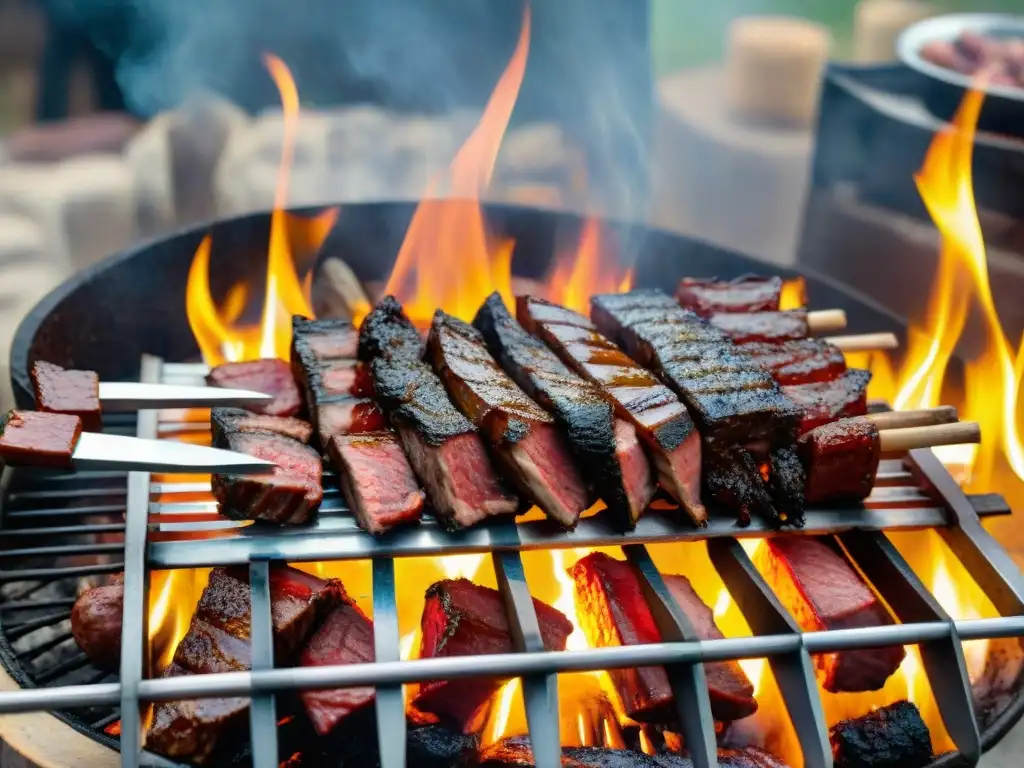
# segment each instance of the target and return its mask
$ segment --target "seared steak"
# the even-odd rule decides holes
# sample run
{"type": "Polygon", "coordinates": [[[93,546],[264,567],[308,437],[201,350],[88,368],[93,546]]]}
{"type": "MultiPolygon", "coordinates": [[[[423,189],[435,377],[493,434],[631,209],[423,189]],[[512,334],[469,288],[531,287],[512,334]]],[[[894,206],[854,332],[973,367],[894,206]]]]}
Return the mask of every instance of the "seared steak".
{"type": "Polygon", "coordinates": [[[688,277],[681,279],[676,292],[676,298],[681,306],[705,317],[722,312],[747,312],[778,311],[780,302],[782,289],[782,279],[776,276],[767,277],[752,275],[746,275],[732,280],[705,279],[688,277]]]}
{"type": "Polygon", "coordinates": [[[710,324],[726,333],[736,344],[744,344],[754,342],[765,342],[776,343],[805,338],[810,335],[806,310],[788,310],[769,312],[737,312],[715,313],[709,317],[710,324]]]}
{"type": "Polygon", "coordinates": [[[302,407],[302,401],[298,386],[293,377],[289,364],[279,359],[262,359],[250,361],[226,363],[212,369],[206,377],[207,383],[211,386],[252,390],[274,396],[273,401],[251,404],[249,409],[265,415],[288,417],[297,415],[302,407]]]}
{"type": "Polygon", "coordinates": [[[764,342],[744,344],[741,348],[743,352],[751,356],[756,363],[771,374],[779,385],[796,385],[832,380],[843,374],[846,369],[845,358],[842,351],[833,344],[818,338],[805,338],[777,343],[764,342]]]}
{"type": "Polygon", "coordinates": [[[94,371],[68,370],[44,361],[36,361],[31,367],[31,377],[35,396],[36,408],[41,411],[73,415],[82,419],[82,426],[85,431],[102,431],[101,405],[99,398],[99,377],[94,371]]]}
{"type": "Polygon", "coordinates": [[[840,419],[867,414],[867,388],[872,376],[871,372],[863,369],[849,369],[842,375],[830,381],[782,387],[784,394],[802,410],[799,433],[805,433],[816,427],[840,419]]]}
{"type": "Polygon", "coordinates": [[[859,501],[870,495],[873,489],[880,459],[880,447],[878,431],[874,423],[867,419],[851,418],[824,424],[801,436],[796,446],[806,472],[805,494],[808,501],[859,501]]]}
{"type": "Polygon", "coordinates": [[[218,447],[227,447],[229,434],[236,432],[273,432],[281,434],[303,443],[308,443],[312,435],[312,427],[308,422],[292,417],[269,416],[238,408],[216,407],[211,410],[212,443],[218,447]]]}

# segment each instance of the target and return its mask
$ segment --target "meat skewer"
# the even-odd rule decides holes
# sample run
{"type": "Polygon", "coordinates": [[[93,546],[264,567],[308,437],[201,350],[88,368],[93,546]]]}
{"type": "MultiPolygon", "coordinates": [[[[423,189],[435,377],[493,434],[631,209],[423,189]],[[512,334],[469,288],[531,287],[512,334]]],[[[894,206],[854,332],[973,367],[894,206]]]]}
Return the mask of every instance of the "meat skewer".
{"type": "Polygon", "coordinates": [[[676,299],[681,306],[703,317],[708,317],[717,313],[740,312],[746,313],[779,310],[783,284],[782,279],[776,276],[745,275],[733,280],[720,280],[716,278],[701,278],[685,277],[680,280],[676,293],[676,299]]]}
{"type": "Polygon", "coordinates": [[[843,374],[832,380],[796,385],[782,386],[782,392],[790,401],[799,407],[801,413],[799,427],[799,433],[804,433],[818,426],[843,418],[866,415],[867,411],[867,388],[872,375],[869,371],[861,369],[847,369],[843,374]]]}
{"type": "Polygon", "coordinates": [[[515,382],[540,405],[558,419],[577,458],[577,462],[595,497],[601,498],[612,513],[628,527],[633,527],[650,502],[655,491],[656,481],[632,424],[614,415],[614,411],[597,386],[574,373],[540,340],[526,332],[509,311],[498,293],[494,293],[482,305],[473,323],[483,335],[494,357],[515,382]]]}
{"type": "Polygon", "coordinates": [[[433,320],[427,344],[427,356],[457,407],[491,443],[496,461],[523,496],[539,506],[548,516],[567,528],[573,528],[582,512],[589,506],[586,488],[575,467],[567,444],[557,430],[553,417],[531,400],[501,368],[489,353],[483,336],[476,328],[438,309],[433,320]]]}
{"type": "Polygon", "coordinates": [[[458,411],[450,401],[442,383],[430,367],[421,361],[422,339],[396,299],[388,295],[367,315],[360,332],[359,353],[364,361],[370,361],[375,393],[387,412],[413,469],[425,488],[434,509],[443,520],[456,527],[470,526],[488,517],[513,514],[519,506],[518,499],[508,490],[494,469],[483,442],[470,421],[458,411]]]}
{"type": "Polygon", "coordinates": [[[895,334],[887,332],[879,332],[877,333],[853,334],[848,335],[823,337],[821,341],[831,344],[843,352],[865,352],[891,350],[899,348],[899,342],[895,334]]]}
{"type": "Polygon", "coordinates": [[[712,314],[708,319],[711,325],[723,331],[737,344],[752,342],[777,342],[805,338],[809,336],[830,333],[843,330],[848,322],[844,310],[833,309],[813,311],[799,310],[790,310],[771,312],[752,312],[746,313],[732,312],[712,314]]]}
{"type": "Polygon", "coordinates": [[[524,328],[540,337],[568,366],[600,388],[614,406],[618,415],[632,423],[647,449],[662,486],[682,507],[695,523],[702,525],[706,519],[706,511],[699,497],[701,474],[701,450],[700,437],[685,405],[662,383],[598,332],[589,318],[535,297],[517,296],[517,317],[524,328]]]}

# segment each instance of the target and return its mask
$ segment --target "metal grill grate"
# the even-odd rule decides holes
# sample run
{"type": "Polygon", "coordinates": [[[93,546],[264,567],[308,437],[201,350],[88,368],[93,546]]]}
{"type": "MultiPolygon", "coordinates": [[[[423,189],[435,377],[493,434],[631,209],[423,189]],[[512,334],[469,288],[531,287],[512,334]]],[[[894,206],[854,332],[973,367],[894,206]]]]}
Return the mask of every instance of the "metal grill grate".
{"type": "MultiPolygon", "coordinates": [[[[429,523],[377,541],[355,528],[336,491],[328,490],[319,522],[310,529],[276,531],[217,519],[208,501],[165,502],[167,494],[204,492],[206,483],[153,483],[146,472],[120,476],[114,501],[84,496],[93,512],[54,510],[56,521],[125,510],[125,600],[120,681],[105,678],[0,694],[0,713],[119,705],[122,713],[122,766],[167,763],[142,751],[140,703],[204,697],[249,696],[254,768],[277,766],[276,693],[314,688],[376,686],[377,737],[382,768],[404,766],[406,721],[402,684],[468,676],[521,677],[529,731],[538,767],[553,768],[561,764],[557,712],[557,673],[666,664],[684,737],[694,764],[703,768],[717,765],[714,726],[702,662],[767,656],[809,768],[822,768],[833,764],[811,653],[918,643],[926,673],[947,730],[968,765],[977,764],[982,749],[961,642],[968,639],[1024,636],[1024,576],[979,523],[979,513],[1006,512],[991,498],[968,499],[930,451],[913,451],[905,462],[884,462],[877,491],[865,507],[810,512],[806,533],[834,533],[901,622],[891,626],[803,633],[762,578],[734,536],[762,536],[770,531],[719,524],[699,532],[674,522],[670,514],[650,513],[633,534],[621,534],[592,517],[572,533],[556,532],[542,523],[502,524],[453,536],[429,523]],[[583,547],[620,544],[642,575],[644,590],[664,641],[658,644],[546,653],[518,550],[532,548],[583,547]],[[248,564],[252,594],[252,671],[146,680],[148,575],[153,568],[248,564]],[[515,643],[516,653],[400,661],[394,570],[394,557],[489,551],[515,643]],[[339,667],[273,668],[268,571],[271,562],[352,559],[371,560],[376,662],[339,667]],[[698,642],[696,632],[671,595],[644,544],[706,538],[712,562],[752,630],[753,636],[698,642]],[[942,609],[880,529],[936,528],[997,608],[1002,618],[954,621],[942,609]]],[[[148,411],[138,415],[138,435],[176,437],[198,428],[181,422],[182,413],[148,411]]],[[[59,568],[3,570],[4,581],[53,580],[121,569],[119,562],[66,572],[59,568]]],[[[143,381],[195,381],[203,371],[195,365],[171,365],[147,356],[142,365],[143,381]]],[[[16,490],[9,494],[5,519],[33,509],[10,506],[16,490]]],[[[45,480],[41,494],[62,493],[58,483],[45,480]]],[[[68,605],[48,605],[55,618],[68,605]]]]}

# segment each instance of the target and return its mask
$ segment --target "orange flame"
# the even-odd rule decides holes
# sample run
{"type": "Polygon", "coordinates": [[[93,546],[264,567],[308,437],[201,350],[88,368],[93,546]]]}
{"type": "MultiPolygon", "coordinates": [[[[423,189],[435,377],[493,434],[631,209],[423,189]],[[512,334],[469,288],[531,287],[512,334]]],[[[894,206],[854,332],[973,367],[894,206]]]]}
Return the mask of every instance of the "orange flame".
{"type": "Polygon", "coordinates": [[[596,294],[630,290],[633,280],[632,270],[623,270],[618,267],[615,249],[610,246],[599,219],[591,217],[584,223],[575,252],[567,251],[556,257],[553,269],[547,281],[548,285],[547,294],[549,299],[581,313],[590,314],[590,297],[596,294]]]}
{"type": "Polygon", "coordinates": [[[410,317],[417,325],[426,326],[437,307],[465,320],[471,320],[486,297],[496,289],[511,307],[511,263],[514,241],[496,242],[488,231],[479,199],[490,183],[500,147],[522,83],[529,51],[531,16],[528,4],[524,10],[522,28],[514,53],[495,88],[475,129],[460,149],[443,178],[430,184],[425,198],[417,207],[385,289],[401,301],[410,317]],[[446,200],[433,199],[443,190],[454,198],[446,200]]]}
{"type": "Polygon", "coordinates": [[[239,323],[252,292],[242,283],[233,287],[222,307],[218,308],[212,297],[209,282],[211,237],[204,238],[196,252],[190,269],[186,291],[186,314],[204,360],[210,366],[225,362],[270,357],[288,359],[291,339],[291,315],[313,316],[310,299],[311,275],[307,274],[305,282],[299,278],[293,256],[296,248],[308,254],[316,252],[336,220],[338,209],[331,209],[311,218],[292,216],[286,212],[289,178],[300,111],[298,94],[292,75],[283,61],[271,54],[266,54],[264,62],[281,95],[283,118],[282,153],[275,190],[268,249],[265,292],[259,325],[239,323]]]}

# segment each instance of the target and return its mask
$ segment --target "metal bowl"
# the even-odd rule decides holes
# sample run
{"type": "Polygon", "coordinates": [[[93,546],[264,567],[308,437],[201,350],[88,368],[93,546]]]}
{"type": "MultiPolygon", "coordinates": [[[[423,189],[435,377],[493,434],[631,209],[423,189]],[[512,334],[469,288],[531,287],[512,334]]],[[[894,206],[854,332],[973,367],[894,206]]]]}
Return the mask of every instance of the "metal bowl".
{"type": "MultiPolygon", "coordinates": [[[[974,85],[974,78],[930,62],[920,55],[925,44],[937,41],[954,42],[965,30],[999,38],[1024,38],[1024,16],[988,13],[942,15],[923,20],[908,27],[898,38],[896,48],[897,56],[903,64],[922,75],[928,83],[922,95],[929,109],[938,117],[945,120],[951,119],[967,91],[974,85]]],[[[982,89],[986,95],[978,126],[979,130],[1024,137],[1024,88],[989,84],[982,89]]]]}

